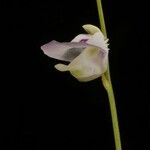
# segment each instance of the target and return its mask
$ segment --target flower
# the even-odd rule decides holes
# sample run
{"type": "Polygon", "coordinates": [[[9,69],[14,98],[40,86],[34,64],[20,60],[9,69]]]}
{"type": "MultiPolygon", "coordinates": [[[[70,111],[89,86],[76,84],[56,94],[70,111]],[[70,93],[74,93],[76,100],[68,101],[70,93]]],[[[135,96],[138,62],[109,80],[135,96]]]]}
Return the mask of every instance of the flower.
{"type": "Polygon", "coordinates": [[[52,58],[53,58],[64,61],[71,62],[67,65],[63,64],[59,64],[55,65],[55,68],[60,71],[64,72],[65,71],[70,71],[71,74],[77,79],[84,82],[93,80],[99,77],[107,70],[108,60],[108,49],[109,51],[108,44],[108,39],[106,39],[100,30],[100,29],[95,26],[88,24],[87,25],[83,25],[83,27],[88,34],[80,34],[74,38],[71,42],[62,42],[62,43],[55,41],[54,40],[42,46],[41,47],[41,48],[46,55],[52,58]]]}

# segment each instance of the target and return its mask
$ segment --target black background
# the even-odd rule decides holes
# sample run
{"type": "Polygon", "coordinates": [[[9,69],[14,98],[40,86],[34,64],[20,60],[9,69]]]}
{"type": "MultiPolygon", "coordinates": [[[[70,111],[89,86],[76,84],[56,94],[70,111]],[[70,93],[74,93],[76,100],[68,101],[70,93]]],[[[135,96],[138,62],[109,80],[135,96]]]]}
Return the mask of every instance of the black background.
{"type": "MultiPolygon", "coordinates": [[[[84,32],[81,26],[88,23],[99,26],[98,14],[95,0],[58,1],[54,0],[19,0],[11,1],[5,0],[3,3],[3,16],[2,21],[4,36],[0,34],[4,42],[1,46],[1,52],[5,52],[1,56],[2,64],[4,64],[2,72],[2,87],[1,94],[3,103],[1,115],[4,135],[3,137],[4,149],[62,149],[74,150],[73,149],[97,150],[101,149],[114,150],[114,143],[109,105],[106,93],[101,83],[100,79],[85,83],[80,83],[68,73],[62,73],[54,69],[54,65],[61,61],[51,59],[44,55],[40,48],[40,46],[54,39],[58,41],[69,41],[78,34],[84,32]]],[[[150,149],[148,148],[149,106],[149,78],[148,74],[149,66],[149,60],[148,53],[149,49],[148,26],[148,9],[144,0],[139,4],[136,0],[132,5],[130,1],[125,1],[113,0],[115,1],[103,0],[104,12],[110,45],[110,63],[111,75],[116,98],[123,150],[150,149]]]]}

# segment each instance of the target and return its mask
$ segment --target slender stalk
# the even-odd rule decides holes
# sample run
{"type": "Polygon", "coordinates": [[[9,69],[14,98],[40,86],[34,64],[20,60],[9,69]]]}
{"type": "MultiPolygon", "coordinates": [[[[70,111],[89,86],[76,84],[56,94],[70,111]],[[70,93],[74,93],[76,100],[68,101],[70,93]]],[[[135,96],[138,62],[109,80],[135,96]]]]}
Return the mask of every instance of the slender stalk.
{"type": "MultiPolygon", "coordinates": [[[[112,85],[111,80],[109,66],[109,61],[108,64],[108,68],[106,72],[102,75],[102,81],[105,88],[107,92],[109,100],[110,108],[111,112],[112,122],[114,134],[115,144],[116,150],[120,150],[122,149],[121,146],[121,141],[119,127],[117,114],[117,110],[116,107],[114,94],[112,85]]],[[[107,34],[106,29],[105,22],[104,18],[102,5],[101,0],[96,0],[97,4],[98,11],[100,23],[101,29],[105,37],[107,38],[107,34]]]]}
{"type": "Polygon", "coordinates": [[[101,28],[102,31],[105,37],[107,37],[107,35],[105,23],[103,12],[101,0],[95,0],[97,1],[97,5],[99,17],[101,28]]]}

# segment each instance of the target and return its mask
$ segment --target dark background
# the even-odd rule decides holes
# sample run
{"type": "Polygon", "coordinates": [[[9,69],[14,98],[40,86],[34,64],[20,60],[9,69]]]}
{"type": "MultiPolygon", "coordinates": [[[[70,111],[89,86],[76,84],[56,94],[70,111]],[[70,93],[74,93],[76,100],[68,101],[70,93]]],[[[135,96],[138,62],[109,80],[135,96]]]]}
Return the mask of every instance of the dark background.
{"type": "MultiPolygon", "coordinates": [[[[65,0],[61,1],[51,0],[16,0],[12,1],[4,0],[3,5],[2,30],[5,34],[1,36],[4,41],[1,46],[1,59],[4,66],[2,68],[1,99],[4,104],[2,104],[1,123],[4,126],[0,129],[4,132],[3,141],[4,145],[3,149],[53,149],[51,150],[59,149],[72,150],[76,149],[95,150],[103,149],[110,150],[115,150],[114,145],[111,119],[107,95],[99,79],[85,83],[80,83],[68,73],[62,73],[54,69],[54,65],[61,61],[51,59],[44,55],[40,48],[40,46],[54,39],[58,41],[69,41],[78,34],[84,32],[81,26],[88,23],[99,26],[98,14],[95,0],[79,0],[69,1],[65,0]]],[[[148,130],[149,124],[149,117],[148,113],[149,109],[149,78],[148,74],[149,68],[149,59],[148,55],[149,47],[148,29],[149,31],[148,18],[149,18],[147,4],[143,1],[140,3],[132,1],[121,1],[117,0],[111,1],[107,0],[103,0],[104,11],[110,46],[110,63],[111,75],[116,98],[123,150],[150,149],[148,144],[149,138],[148,130]]]]}

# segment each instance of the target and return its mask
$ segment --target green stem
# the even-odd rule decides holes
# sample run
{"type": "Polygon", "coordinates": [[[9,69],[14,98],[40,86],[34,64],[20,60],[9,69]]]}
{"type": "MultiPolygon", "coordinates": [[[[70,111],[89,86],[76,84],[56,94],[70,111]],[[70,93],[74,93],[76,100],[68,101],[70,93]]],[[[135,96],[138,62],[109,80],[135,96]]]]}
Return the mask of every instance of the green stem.
{"type": "Polygon", "coordinates": [[[103,12],[101,0],[95,0],[97,1],[98,13],[101,26],[101,29],[105,37],[107,37],[107,35],[105,23],[103,12]]]}
{"type": "MultiPolygon", "coordinates": [[[[112,120],[114,134],[115,144],[116,150],[120,150],[122,149],[121,146],[121,141],[119,127],[117,114],[117,110],[116,107],[114,94],[112,85],[111,80],[109,66],[109,60],[108,62],[108,68],[106,72],[102,75],[102,81],[105,88],[107,92],[109,100],[110,107],[112,120]]],[[[107,38],[107,35],[105,23],[103,12],[101,0],[96,0],[97,4],[99,17],[101,29],[105,37],[107,38]]]]}

